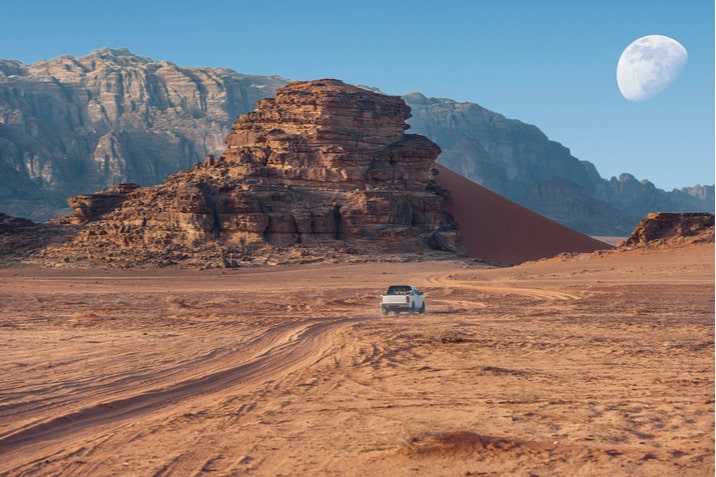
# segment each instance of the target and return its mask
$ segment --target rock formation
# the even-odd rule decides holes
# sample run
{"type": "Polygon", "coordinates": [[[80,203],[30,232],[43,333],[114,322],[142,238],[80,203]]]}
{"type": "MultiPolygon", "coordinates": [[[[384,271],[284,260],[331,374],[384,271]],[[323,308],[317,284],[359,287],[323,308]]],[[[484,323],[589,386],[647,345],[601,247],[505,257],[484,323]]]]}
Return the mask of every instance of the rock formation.
{"type": "Polygon", "coordinates": [[[650,213],[638,223],[628,239],[618,244],[618,248],[628,248],[650,246],[679,245],[697,242],[714,242],[714,215],[709,213],[650,213]]]}
{"type": "Polygon", "coordinates": [[[232,266],[273,257],[274,261],[300,255],[304,260],[322,259],[333,250],[352,253],[420,252],[432,246],[451,249],[449,219],[442,214],[443,191],[431,181],[431,172],[440,149],[425,137],[405,133],[410,110],[400,97],[388,96],[330,79],[295,83],[277,90],[275,98],[260,100],[255,111],[239,117],[226,141],[226,151],[217,158],[210,156],[190,169],[171,175],[161,184],[148,188],[126,183],[96,194],[74,196],[69,201],[74,213],[51,222],[82,225],[67,244],[47,248],[41,254],[45,259],[130,265],[138,263],[168,264],[175,263],[232,266]]]}
{"type": "Polygon", "coordinates": [[[21,218],[13,217],[3,213],[0,213],[0,234],[12,233],[16,233],[25,230],[34,226],[35,224],[30,220],[25,218],[21,218]]]}
{"type": "Polygon", "coordinates": [[[19,264],[27,259],[31,259],[37,251],[53,244],[60,246],[69,239],[74,231],[74,226],[47,224],[38,224],[28,219],[13,217],[0,212],[0,262],[10,266],[19,264]]]}

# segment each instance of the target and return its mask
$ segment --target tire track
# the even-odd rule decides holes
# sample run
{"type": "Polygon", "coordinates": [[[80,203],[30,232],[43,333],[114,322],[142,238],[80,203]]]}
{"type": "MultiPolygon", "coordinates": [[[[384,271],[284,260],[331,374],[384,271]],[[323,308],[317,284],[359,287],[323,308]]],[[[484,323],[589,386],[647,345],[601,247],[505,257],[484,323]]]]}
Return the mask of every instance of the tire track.
{"type": "Polygon", "coordinates": [[[202,370],[176,384],[149,390],[110,401],[86,405],[79,410],[68,412],[48,420],[28,424],[21,428],[9,431],[0,437],[0,452],[8,463],[12,452],[27,453],[29,447],[65,440],[74,433],[100,427],[104,429],[158,409],[181,403],[196,397],[215,393],[251,381],[259,382],[277,378],[322,358],[328,350],[336,345],[330,338],[343,326],[367,318],[345,318],[329,320],[313,320],[278,325],[268,329],[246,347],[255,350],[250,356],[243,356],[241,364],[222,369],[222,365],[242,357],[240,352],[225,356],[208,370],[202,370]]]}
{"type": "Polygon", "coordinates": [[[512,294],[525,296],[530,298],[563,301],[576,300],[580,298],[576,295],[559,291],[547,290],[539,288],[532,288],[515,286],[495,285],[476,283],[470,280],[456,278],[451,274],[438,274],[426,277],[426,281],[430,286],[453,287],[465,289],[477,290],[485,292],[506,295],[512,294]]]}

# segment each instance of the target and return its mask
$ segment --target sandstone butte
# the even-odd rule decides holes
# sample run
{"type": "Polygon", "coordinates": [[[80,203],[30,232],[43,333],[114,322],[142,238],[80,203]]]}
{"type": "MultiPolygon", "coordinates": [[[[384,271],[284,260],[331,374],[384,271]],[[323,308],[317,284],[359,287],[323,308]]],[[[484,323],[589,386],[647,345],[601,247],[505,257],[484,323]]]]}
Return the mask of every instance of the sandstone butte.
{"type": "Polygon", "coordinates": [[[237,118],[226,141],[226,152],[168,177],[162,184],[150,187],[122,184],[98,193],[74,196],[68,200],[74,213],[41,224],[62,240],[47,240],[23,258],[37,263],[104,264],[119,266],[184,264],[188,266],[239,266],[247,264],[376,258],[390,254],[447,255],[464,254],[486,261],[509,265],[568,252],[587,252],[611,248],[607,244],[567,228],[511,202],[435,163],[441,149],[424,136],[406,133],[410,110],[401,97],[382,94],[331,79],[292,83],[277,90],[275,98],[259,100],[256,110],[237,118]]]}

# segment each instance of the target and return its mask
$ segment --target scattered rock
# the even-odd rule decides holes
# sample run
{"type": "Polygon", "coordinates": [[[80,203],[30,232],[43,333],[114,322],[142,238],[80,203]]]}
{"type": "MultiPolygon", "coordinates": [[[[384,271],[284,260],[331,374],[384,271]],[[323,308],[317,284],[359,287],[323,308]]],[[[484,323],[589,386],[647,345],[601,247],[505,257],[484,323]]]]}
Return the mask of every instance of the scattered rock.
{"type": "Polygon", "coordinates": [[[0,213],[0,265],[14,264],[29,257],[35,253],[39,253],[46,246],[53,244],[60,244],[69,239],[75,231],[75,226],[65,225],[39,224],[25,218],[12,217],[4,213],[0,213]]]}
{"type": "Polygon", "coordinates": [[[35,225],[33,221],[23,218],[12,217],[4,213],[0,212],[0,234],[10,233],[14,233],[25,230],[35,225]]]}

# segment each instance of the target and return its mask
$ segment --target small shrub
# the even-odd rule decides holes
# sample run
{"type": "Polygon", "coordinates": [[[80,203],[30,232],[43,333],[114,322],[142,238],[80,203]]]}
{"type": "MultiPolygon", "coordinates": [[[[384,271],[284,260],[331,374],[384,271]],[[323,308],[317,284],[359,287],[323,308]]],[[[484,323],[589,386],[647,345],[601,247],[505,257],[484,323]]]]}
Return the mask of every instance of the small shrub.
{"type": "Polygon", "coordinates": [[[434,343],[446,344],[455,343],[462,343],[468,341],[468,337],[461,331],[453,329],[435,329],[428,332],[424,335],[427,342],[434,343]]]}

